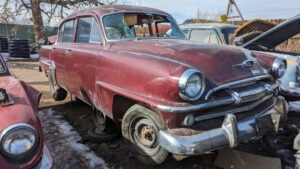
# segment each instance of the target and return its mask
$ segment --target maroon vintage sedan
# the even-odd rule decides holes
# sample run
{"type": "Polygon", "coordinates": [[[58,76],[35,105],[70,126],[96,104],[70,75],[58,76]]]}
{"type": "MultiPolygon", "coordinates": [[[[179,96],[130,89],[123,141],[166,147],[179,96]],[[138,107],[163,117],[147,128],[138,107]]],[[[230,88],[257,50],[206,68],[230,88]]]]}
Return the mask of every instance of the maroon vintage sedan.
{"type": "Polygon", "coordinates": [[[20,81],[10,74],[3,60],[2,56],[0,56],[0,132],[0,169],[51,169],[53,161],[43,137],[43,133],[40,122],[37,116],[38,107],[41,94],[33,88],[20,81]]]}
{"type": "Polygon", "coordinates": [[[68,92],[95,108],[93,115],[96,126],[104,130],[110,121],[121,123],[122,134],[131,151],[135,154],[138,159],[147,164],[160,164],[165,160],[169,152],[186,156],[195,155],[227,147],[236,147],[239,143],[278,129],[279,121],[285,117],[287,112],[287,103],[282,97],[278,97],[278,86],[277,79],[285,73],[286,61],[282,59],[275,59],[264,54],[257,55],[243,48],[197,44],[187,41],[172,16],[162,11],[149,8],[133,6],[107,6],[105,7],[88,9],[75,12],[62,22],[59,27],[58,42],[51,46],[44,46],[40,51],[40,59],[41,67],[49,78],[53,99],[58,100],[64,100],[68,92]]]}

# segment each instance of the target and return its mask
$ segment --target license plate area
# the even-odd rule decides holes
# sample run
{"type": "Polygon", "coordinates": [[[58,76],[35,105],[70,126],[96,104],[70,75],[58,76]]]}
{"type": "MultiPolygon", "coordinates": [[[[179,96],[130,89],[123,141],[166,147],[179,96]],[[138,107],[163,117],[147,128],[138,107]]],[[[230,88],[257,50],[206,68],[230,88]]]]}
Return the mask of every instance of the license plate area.
{"type": "Polygon", "coordinates": [[[274,124],[273,117],[270,113],[270,115],[260,116],[262,117],[257,117],[255,120],[255,126],[257,133],[258,136],[262,136],[268,133],[276,131],[276,126],[274,124]]]}

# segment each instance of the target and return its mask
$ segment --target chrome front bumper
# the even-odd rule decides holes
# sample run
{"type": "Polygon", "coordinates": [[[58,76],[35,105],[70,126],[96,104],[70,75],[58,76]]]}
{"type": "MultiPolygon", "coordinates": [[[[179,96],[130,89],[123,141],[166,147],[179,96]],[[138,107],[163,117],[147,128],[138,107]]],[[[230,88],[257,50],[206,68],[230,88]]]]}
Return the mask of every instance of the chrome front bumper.
{"type": "Polygon", "coordinates": [[[288,110],[288,106],[286,101],[282,97],[278,97],[276,101],[275,107],[262,114],[257,117],[251,117],[242,121],[237,122],[236,118],[234,114],[227,114],[221,127],[219,128],[200,133],[200,134],[189,136],[179,136],[171,134],[167,131],[160,131],[159,136],[159,144],[164,148],[170,152],[175,154],[182,155],[196,155],[215,150],[228,147],[234,148],[241,142],[263,135],[268,132],[275,131],[275,133],[278,129],[280,120],[285,119],[287,115],[288,110]]]}
{"type": "Polygon", "coordinates": [[[44,144],[43,153],[43,155],[41,161],[37,164],[38,165],[33,168],[35,169],[51,169],[53,164],[53,160],[52,155],[51,155],[49,150],[46,144],[44,144]]]}

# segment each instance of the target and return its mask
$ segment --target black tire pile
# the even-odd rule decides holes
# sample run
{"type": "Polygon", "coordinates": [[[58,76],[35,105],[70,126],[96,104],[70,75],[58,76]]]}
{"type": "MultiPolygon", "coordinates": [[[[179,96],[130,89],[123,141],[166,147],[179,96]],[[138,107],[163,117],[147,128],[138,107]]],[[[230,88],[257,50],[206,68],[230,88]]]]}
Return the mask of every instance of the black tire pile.
{"type": "Polygon", "coordinates": [[[30,50],[29,41],[24,39],[12,39],[11,41],[10,39],[9,46],[9,53],[10,57],[19,58],[30,58],[30,50]]]}
{"type": "Polygon", "coordinates": [[[4,37],[0,37],[0,52],[3,53],[7,53],[8,51],[8,38],[4,37]]]}

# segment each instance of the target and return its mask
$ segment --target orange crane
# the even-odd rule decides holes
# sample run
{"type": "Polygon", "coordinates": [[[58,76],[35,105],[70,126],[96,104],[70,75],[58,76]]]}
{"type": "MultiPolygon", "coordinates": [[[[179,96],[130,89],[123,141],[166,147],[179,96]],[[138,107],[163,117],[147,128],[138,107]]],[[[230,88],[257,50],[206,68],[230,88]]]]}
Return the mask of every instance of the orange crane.
{"type": "Polygon", "coordinates": [[[239,18],[244,21],[244,19],[235,1],[236,0],[229,0],[229,2],[227,8],[227,13],[226,15],[228,19],[239,18]],[[234,16],[231,16],[232,9],[234,6],[237,11],[238,15],[234,16]]]}

